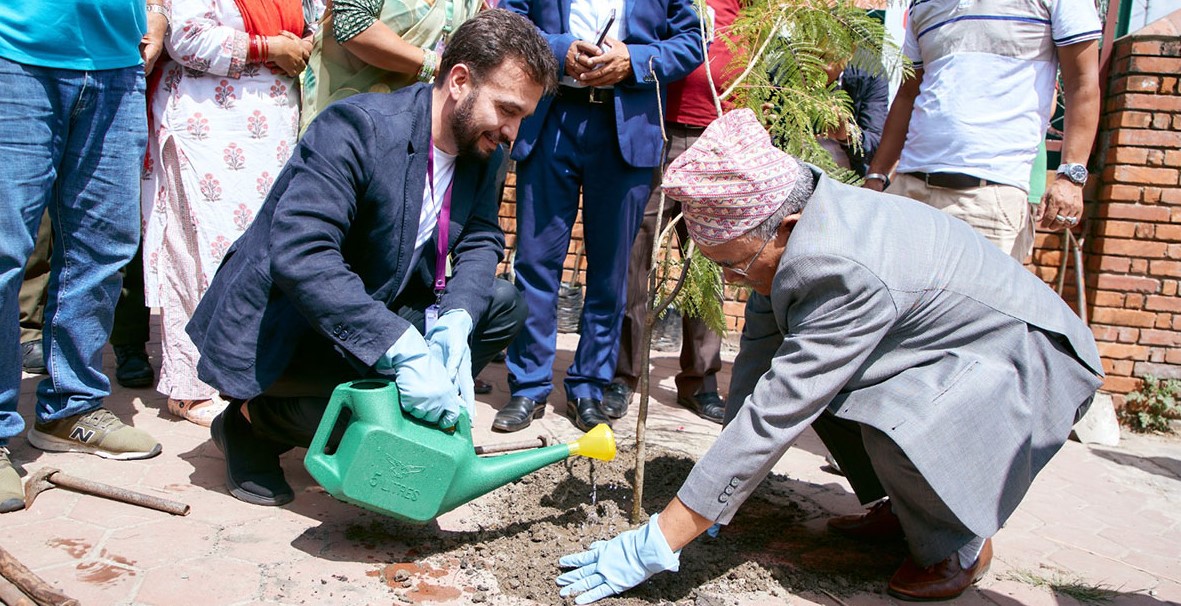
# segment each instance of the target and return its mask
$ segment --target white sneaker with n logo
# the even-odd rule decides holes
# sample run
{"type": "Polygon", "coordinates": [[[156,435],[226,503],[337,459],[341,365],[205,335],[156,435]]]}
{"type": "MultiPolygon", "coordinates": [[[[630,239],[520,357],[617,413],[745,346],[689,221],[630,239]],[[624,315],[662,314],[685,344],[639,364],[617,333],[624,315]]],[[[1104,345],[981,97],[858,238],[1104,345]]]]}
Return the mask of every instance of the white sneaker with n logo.
{"type": "Polygon", "coordinates": [[[114,414],[104,408],[99,408],[86,413],[54,421],[35,423],[28,435],[28,442],[41,450],[55,452],[78,452],[94,454],[103,458],[126,460],[150,458],[160,453],[162,446],[148,433],[122,423],[114,414]]]}

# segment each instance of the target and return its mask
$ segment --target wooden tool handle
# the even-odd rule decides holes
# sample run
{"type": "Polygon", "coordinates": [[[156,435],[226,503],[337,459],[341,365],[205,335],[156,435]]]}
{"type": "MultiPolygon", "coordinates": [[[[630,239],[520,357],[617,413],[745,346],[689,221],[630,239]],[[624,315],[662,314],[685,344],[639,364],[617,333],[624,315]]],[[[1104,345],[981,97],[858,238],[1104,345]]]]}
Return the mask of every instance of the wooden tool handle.
{"type": "Polygon", "coordinates": [[[37,606],[34,602],[15,585],[5,577],[0,574],[0,601],[7,606],[37,606]]]}
{"type": "Polygon", "coordinates": [[[15,587],[29,596],[37,606],[81,606],[79,601],[60,593],[42,579],[33,573],[17,560],[8,552],[0,547],[0,574],[10,581],[15,587]]]}
{"type": "Polygon", "coordinates": [[[127,503],[161,511],[180,516],[186,516],[190,510],[190,506],[186,504],[148,495],[125,489],[65,474],[61,472],[55,472],[46,479],[56,486],[127,503]]]}
{"type": "Polygon", "coordinates": [[[545,436],[539,435],[536,439],[523,441],[499,444],[485,445],[479,445],[474,447],[476,455],[484,455],[516,451],[521,450],[542,448],[548,446],[548,440],[545,436]]]}

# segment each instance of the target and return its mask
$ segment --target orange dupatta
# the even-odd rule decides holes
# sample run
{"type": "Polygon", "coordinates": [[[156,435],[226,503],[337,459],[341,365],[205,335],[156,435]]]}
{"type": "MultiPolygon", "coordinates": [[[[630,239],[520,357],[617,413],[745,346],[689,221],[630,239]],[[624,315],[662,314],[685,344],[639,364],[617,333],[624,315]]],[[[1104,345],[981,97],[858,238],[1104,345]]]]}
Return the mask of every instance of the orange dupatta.
{"type": "Polygon", "coordinates": [[[302,37],[305,27],[305,22],[301,0],[234,0],[244,20],[246,32],[251,35],[276,36],[282,31],[287,31],[302,37]]]}

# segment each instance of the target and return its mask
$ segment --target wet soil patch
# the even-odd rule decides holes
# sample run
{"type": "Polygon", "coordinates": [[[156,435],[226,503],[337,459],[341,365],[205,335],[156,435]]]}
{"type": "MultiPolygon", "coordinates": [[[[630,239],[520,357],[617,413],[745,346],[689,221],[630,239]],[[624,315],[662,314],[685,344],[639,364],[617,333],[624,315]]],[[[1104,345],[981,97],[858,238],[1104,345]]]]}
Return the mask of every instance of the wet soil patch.
{"type": "MultiPolygon", "coordinates": [[[[543,469],[498,490],[473,505],[473,516],[466,521],[479,529],[465,532],[442,532],[436,525],[410,526],[379,521],[351,526],[346,535],[355,541],[380,545],[392,540],[410,547],[394,561],[422,563],[426,560],[453,569],[462,586],[466,574],[476,579],[475,570],[492,572],[500,593],[552,605],[562,602],[553,579],[560,573],[557,562],[561,556],[585,550],[596,540],[607,540],[630,527],[634,450],[624,449],[615,461],[607,463],[575,458],[543,469]]],[[[824,531],[820,520],[830,515],[799,494],[809,486],[775,474],[767,479],[717,538],[702,537],[682,551],[680,572],[661,574],[621,597],[600,602],[607,605],[682,604],[714,603],[721,596],[758,592],[784,597],[803,592],[826,592],[837,596],[880,589],[905,556],[902,543],[862,544],[824,531]]],[[[674,496],[694,463],[690,456],[649,447],[643,508],[647,514],[659,512],[674,496]]],[[[469,585],[464,592],[482,602],[489,587],[469,585]]],[[[410,583],[393,582],[393,567],[381,574],[393,589],[410,589],[410,583]]]]}

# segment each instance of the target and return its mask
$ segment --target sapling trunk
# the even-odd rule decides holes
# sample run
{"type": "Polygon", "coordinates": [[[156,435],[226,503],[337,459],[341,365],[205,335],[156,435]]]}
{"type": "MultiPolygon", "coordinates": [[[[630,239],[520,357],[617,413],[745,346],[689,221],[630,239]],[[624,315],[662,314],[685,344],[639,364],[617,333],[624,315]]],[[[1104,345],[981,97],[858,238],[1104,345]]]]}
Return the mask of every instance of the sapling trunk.
{"type": "MultiPolygon", "coordinates": [[[[823,69],[826,55],[852,55],[854,47],[877,57],[879,63],[888,48],[892,66],[910,72],[896,46],[885,42],[885,28],[847,0],[745,0],[740,15],[730,26],[730,34],[742,38],[745,48],[734,45],[735,57],[747,60],[744,68],[719,95],[709,61],[706,17],[708,11],[704,0],[695,0],[700,26],[707,81],[718,116],[723,115],[721,100],[728,100],[738,107],[748,107],[761,115],[780,148],[820,164],[824,169],[840,171],[816,141],[815,128],[853,119],[848,105],[832,103],[837,87],[829,85],[823,69]],[[774,57],[786,43],[785,31],[792,31],[790,59],[794,75],[783,86],[770,82],[769,69],[785,62],[774,57]],[[776,114],[768,114],[763,104],[776,100],[771,93],[792,102],[776,114]]],[[[679,216],[664,226],[664,194],[661,190],[648,284],[647,317],[642,327],[638,390],[640,396],[636,435],[636,460],[631,523],[638,524],[643,513],[642,508],[646,443],[646,420],[650,395],[650,351],[655,323],[660,314],[675,300],[689,281],[688,293],[702,287],[700,281],[688,277],[694,245],[690,242],[681,249],[682,265],[674,287],[662,298],[663,287],[672,279],[670,267],[659,264],[661,248],[665,248],[664,263],[668,263],[672,233],[679,216]]],[[[650,58],[648,69],[654,85],[665,150],[669,141],[664,126],[660,76],[650,58]]],[[[720,37],[713,44],[729,44],[726,38],[720,37]]]]}

